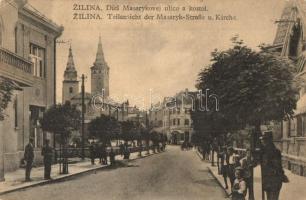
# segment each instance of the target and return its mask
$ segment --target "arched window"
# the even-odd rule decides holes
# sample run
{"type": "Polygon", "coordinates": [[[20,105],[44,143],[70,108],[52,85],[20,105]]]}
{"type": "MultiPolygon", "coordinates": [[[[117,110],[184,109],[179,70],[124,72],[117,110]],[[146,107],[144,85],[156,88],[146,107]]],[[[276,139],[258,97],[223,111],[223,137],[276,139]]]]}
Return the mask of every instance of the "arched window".
{"type": "Polygon", "coordinates": [[[290,41],[289,52],[289,56],[294,57],[298,56],[299,44],[301,36],[302,30],[300,19],[297,19],[297,20],[293,26],[290,36],[290,41]]]}
{"type": "Polygon", "coordinates": [[[70,87],[69,89],[69,93],[72,94],[73,92],[73,87],[70,87]]]}

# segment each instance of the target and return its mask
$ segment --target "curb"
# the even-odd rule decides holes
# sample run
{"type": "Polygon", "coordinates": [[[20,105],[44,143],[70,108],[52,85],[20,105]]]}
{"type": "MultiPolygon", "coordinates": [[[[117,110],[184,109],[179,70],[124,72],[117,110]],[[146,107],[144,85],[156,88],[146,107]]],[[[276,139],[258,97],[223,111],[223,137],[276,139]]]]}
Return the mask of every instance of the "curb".
{"type": "MultiPolygon", "coordinates": [[[[230,194],[225,188],[222,183],[218,178],[217,175],[215,175],[211,169],[210,165],[209,167],[208,165],[207,168],[209,172],[214,178],[217,182],[220,187],[224,190],[225,193],[229,198],[230,194]]],[[[204,162],[204,160],[203,160],[201,155],[199,151],[197,149],[196,154],[198,155],[202,162],[204,162]]]]}
{"type": "Polygon", "coordinates": [[[214,178],[222,189],[223,189],[227,196],[230,196],[230,193],[226,190],[221,182],[218,178],[212,171],[210,167],[207,167],[207,169],[208,169],[210,173],[214,178]]]}
{"type": "MultiPolygon", "coordinates": [[[[103,165],[105,166],[101,166],[83,171],[72,174],[68,174],[61,177],[59,177],[49,180],[43,180],[29,185],[17,187],[18,188],[11,189],[5,190],[7,191],[0,192],[0,196],[6,194],[14,192],[21,190],[24,190],[32,187],[41,186],[54,183],[63,181],[68,179],[74,177],[91,173],[95,171],[101,170],[108,167],[110,165],[103,165]]],[[[143,156],[130,159],[129,160],[128,162],[148,157],[162,153],[164,152],[157,152],[155,153],[151,153],[148,155],[143,155],[143,156]]]]}

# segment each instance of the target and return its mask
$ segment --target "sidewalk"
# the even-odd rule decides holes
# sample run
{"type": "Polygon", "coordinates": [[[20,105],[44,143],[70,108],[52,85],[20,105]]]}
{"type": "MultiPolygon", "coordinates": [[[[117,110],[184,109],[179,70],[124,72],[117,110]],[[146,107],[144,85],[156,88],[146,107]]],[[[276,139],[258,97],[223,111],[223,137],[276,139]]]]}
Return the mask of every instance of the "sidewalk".
{"type": "MultiPolygon", "coordinates": [[[[59,174],[59,164],[52,165],[52,169],[51,174],[52,180],[43,180],[44,172],[44,167],[42,166],[33,168],[31,172],[31,176],[32,182],[25,182],[25,169],[21,168],[15,171],[6,173],[5,176],[5,181],[0,182],[0,195],[7,193],[16,191],[18,190],[36,186],[41,185],[52,183],[64,180],[70,177],[76,176],[82,174],[89,173],[106,167],[109,165],[102,165],[98,163],[98,159],[95,160],[96,165],[91,165],[90,159],[85,159],[84,161],[80,161],[69,165],[69,174],[59,174]]],[[[151,150],[149,155],[146,155],[146,152],[142,152],[142,157],[137,156],[139,152],[131,153],[130,160],[134,160],[136,159],[143,158],[154,155],[151,150]]],[[[123,160],[123,156],[117,155],[115,160],[123,160]]]]}
{"type": "MultiPolygon", "coordinates": [[[[284,183],[281,191],[279,200],[287,200],[291,199],[298,200],[306,200],[306,177],[299,176],[292,173],[288,170],[284,169],[285,173],[288,177],[290,182],[288,183],[284,183]]],[[[255,198],[256,200],[260,200],[262,199],[261,180],[261,175],[260,166],[259,166],[254,169],[254,190],[255,198]]],[[[208,166],[208,168],[213,176],[214,176],[227,193],[228,194],[230,194],[230,189],[226,190],[224,187],[224,183],[223,176],[218,174],[218,170],[217,166],[211,166],[211,164],[206,161],[202,162],[207,162],[208,166]]],[[[198,151],[197,150],[197,154],[198,154],[200,158],[202,158],[198,151]]]]}

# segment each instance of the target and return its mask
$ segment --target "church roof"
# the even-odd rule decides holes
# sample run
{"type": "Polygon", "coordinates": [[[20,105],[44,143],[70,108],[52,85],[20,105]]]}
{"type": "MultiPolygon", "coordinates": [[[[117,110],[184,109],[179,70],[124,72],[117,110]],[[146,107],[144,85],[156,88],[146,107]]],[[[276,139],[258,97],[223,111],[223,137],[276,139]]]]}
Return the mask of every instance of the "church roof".
{"type": "MultiPolygon", "coordinates": [[[[286,2],[286,4],[282,14],[281,18],[278,22],[278,26],[275,39],[274,40],[273,44],[274,46],[283,45],[286,43],[288,36],[290,36],[292,27],[294,26],[297,18],[301,19],[301,23],[303,28],[303,32],[306,33],[306,2],[303,0],[292,0],[294,1],[290,1],[286,2]]],[[[306,40],[306,35],[304,35],[302,40],[306,40]]]]}
{"type": "Polygon", "coordinates": [[[108,68],[108,66],[105,60],[103,50],[101,39],[101,37],[99,37],[98,49],[97,50],[96,56],[96,60],[95,60],[93,68],[97,68],[100,69],[104,68],[108,68]]]}
{"type": "Polygon", "coordinates": [[[77,72],[75,68],[73,57],[72,50],[71,45],[69,49],[68,59],[66,67],[64,74],[64,81],[70,80],[68,81],[74,80],[72,81],[77,81],[77,72]]]}
{"type": "Polygon", "coordinates": [[[73,70],[74,72],[75,68],[74,61],[72,51],[71,45],[69,49],[68,59],[66,67],[66,70],[73,70]]]}

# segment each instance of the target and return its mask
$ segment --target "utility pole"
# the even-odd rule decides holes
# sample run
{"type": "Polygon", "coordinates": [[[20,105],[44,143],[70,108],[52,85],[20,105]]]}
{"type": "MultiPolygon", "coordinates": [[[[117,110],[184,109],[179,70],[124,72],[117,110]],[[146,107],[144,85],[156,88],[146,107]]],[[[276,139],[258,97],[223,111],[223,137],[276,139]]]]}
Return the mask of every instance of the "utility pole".
{"type": "Polygon", "coordinates": [[[81,157],[83,161],[85,158],[85,145],[84,136],[85,128],[84,124],[85,118],[84,120],[85,116],[85,101],[84,103],[85,95],[85,85],[84,87],[85,76],[83,73],[81,78],[82,80],[81,88],[82,100],[82,111],[81,109],[82,115],[82,120],[81,118],[82,122],[82,135],[81,133],[82,140],[82,144],[81,142],[82,147],[81,152],[81,157]]]}

